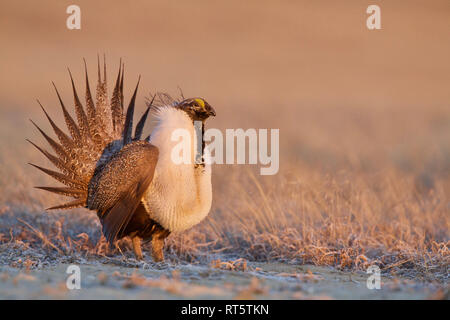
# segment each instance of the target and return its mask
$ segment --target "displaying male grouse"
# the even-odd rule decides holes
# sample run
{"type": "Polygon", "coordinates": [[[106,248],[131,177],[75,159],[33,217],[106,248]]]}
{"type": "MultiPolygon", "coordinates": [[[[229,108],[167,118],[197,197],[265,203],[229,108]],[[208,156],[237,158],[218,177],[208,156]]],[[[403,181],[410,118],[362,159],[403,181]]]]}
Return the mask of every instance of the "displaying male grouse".
{"type": "Polygon", "coordinates": [[[65,106],[55,85],[55,88],[70,136],[63,132],[54,122],[40,104],[56,135],[59,142],[51,138],[32,121],[54,151],[52,154],[28,140],[58,168],[59,172],[31,164],[65,185],[65,187],[36,187],[52,192],[74,198],[72,201],[48,209],[65,209],[84,207],[96,211],[103,227],[103,233],[110,244],[126,236],[131,237],[135,254],[138,259],[142,259],[141,240],[151,240],[152,254],[154,261],[164,261],[163,251],[164,239],[172,232],[183,231],[197,224],[206,217],[210,210],[212,198],[211,169],[206,158],[204,141],[198,139],[198,134],[194,122],[200,123],[202,133],[206,119],[216,114],[214,110],[203,98],[194,98],[177,101],[164,94],[155,94],[132,134],[135,102],[139,81],[124,116],[123,109],[123,90],[124,68],[121,62],[111,101],[107,96],[106,64],[104,63],[103,80],[98,64],[98,80],[95,104],[92,97],[85,62],[86,82],[86,110],[82,105],[78,96],[72,76],[69,71],[73,90],[76,118],[76,122],[71,116],[65,106]],[[172,151],[178,142],[172,140],[172,133],[178,129],[183,129],[190,134],[191,161],[179,163],[172,160],[172,151]],[[150,136],[141,140],[145,122],[150,110],[156,119],[156,124],[150,136]],[[201,161],[195,161],[197,146],[197,141],[201,141],[201,161]]]}

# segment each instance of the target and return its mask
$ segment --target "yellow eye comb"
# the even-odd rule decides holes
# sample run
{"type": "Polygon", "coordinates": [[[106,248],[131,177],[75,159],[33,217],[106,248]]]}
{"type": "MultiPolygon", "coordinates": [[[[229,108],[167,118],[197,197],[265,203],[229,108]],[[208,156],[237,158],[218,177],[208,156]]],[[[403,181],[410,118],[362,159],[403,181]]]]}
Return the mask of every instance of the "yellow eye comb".
{"type": "Polygon", "coordinates": [[[204,100],[199,98],[195,98],[194,100],[202,107],[203,110],[205,108],[205,104],[204,100]]]}

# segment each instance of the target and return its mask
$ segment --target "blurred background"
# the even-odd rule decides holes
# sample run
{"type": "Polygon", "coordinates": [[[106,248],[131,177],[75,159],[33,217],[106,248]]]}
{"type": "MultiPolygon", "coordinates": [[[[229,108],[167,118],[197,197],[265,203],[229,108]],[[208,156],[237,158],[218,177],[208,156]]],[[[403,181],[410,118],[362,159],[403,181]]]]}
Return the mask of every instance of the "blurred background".
{"type": "MultiPolygon", "coordinates": [[[[24,141],[26,137],[42,141],[28,119],[32,119],[45,128],[50,128],[34,99],[39,98],[50,114],[62,123],[60,108],[50,81],[56,82],[68,106],[73,102],[67,68],[72,70],[80,94],[84,93],[83,56],[87,60],[92,88],[96,80],[97,54],[105,54],[109,68],[109,89],[113,86],[120,58],[125,61],[125,98],[128,102],[138,76],[142,76],[136,118],[144,111],[145,97],[158,90],[178,95],[178,86],[182,88],[185,96],[202,96],[216,109],[218,116],[209,122],[209,127],[228,128],[280,128],[280,175],[298,166],[333,172],[344,169],[374,172],[388,168],[414,173],[426,183],[450,175],[450,7],[449,1],[307,1],[215,1],[207,0],[171,1],[26,1],[2,1],[0,13],[0,37],[3,46],[0,52],[0,159],[2,179],[15,178],[22,174],[24,180],[43,179],[40,174],[25,165],[27,161],[36,159],[41,164],[44,158],[24,141]],[[380,5],[382,30],[368,30],[366,26],[366,8],[372,4],[380,5]],[[81,30],[69,30],[66,26],[66,7],[76,3],[81,9],[81,30]]],[[[226,165],[215,171],[229,170],[226,165]]]]}

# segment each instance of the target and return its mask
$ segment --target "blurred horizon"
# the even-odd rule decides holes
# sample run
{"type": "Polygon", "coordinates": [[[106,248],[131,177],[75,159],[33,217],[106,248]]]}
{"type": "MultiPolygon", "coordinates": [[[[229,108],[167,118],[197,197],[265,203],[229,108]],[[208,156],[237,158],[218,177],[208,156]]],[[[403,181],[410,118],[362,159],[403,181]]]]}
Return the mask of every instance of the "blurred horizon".
{"type": "Polygon", "coordinates": [[[125,99],[127,103],[139,75],[142,79],[138,94],[136,118],[142,113],[149,92],[166,91],[177,96],[179,86],[186,96],[202,96],[216,109],[218,116],[207,124],[211,128],[280,128],[280,170],[295,161],[338,169],[348,164],[357,167],[377,168],[387,161],[406,170],[428,170],[437,174],[448,174],[450,154],[448,143],[450,136],[450,2],[444,0],[424,3],[420,1],[380,1],[382,30],[367,30],[366,25],[366,9],[372,1],[349,1],[339,4],[332,1],[245,1],[127,1],[117,2],[80,0],[76,3],[81,9],[81,30],[66,29],[67,9],[72,1],[4,1],[0,15],[0,36],[4,45],[0,53],[1,74],[0,105],[2,117],[0,129],[2,154],[13,145],[18,148],[18,154],[29,153],[24,137],[38,137],[27,118],[31,118],[45,128],[49,128],[35,100],[39,99],[62,125],[58,102],[50,81],[55,81],[67,106],[73,104],[67,66],[73,73],[80,96],[84,96],[84,78],[83,57],[87,60],[92,89],[96,80],[97,54],[106,55],[110,93],[121,57],[125,63],[125,99]],[[20,128],[20,137],[11,138],[11,128],[20,128]]]}

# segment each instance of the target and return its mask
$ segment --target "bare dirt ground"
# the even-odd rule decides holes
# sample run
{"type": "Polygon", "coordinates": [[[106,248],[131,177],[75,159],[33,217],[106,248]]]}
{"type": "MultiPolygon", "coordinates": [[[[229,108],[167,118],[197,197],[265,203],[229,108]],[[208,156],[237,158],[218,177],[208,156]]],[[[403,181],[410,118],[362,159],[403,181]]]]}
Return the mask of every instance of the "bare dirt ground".
{"type": "Polygon", "coordinates": [[[69,264],[63,263],[53,266],[26,271],[22,269],[6,266],[0,267],[0,298],[5,299],[449,299],[449,290],[439,284],[389,276],[382,276],[381,289],[368,290],[366,283],[368,276],[365,272],[342,272],[329,267],[321,267],[309,265],[295,265],[284,263],[247,263],[246,270],[225,270],[200,264],[166,263],[159,264],[138,262],[116,258],[80,265],[81,275],[81,289],[68,290],[66,284],[68,275],[66,271],[69,264]]]}
{"type": "Polygon", "coordinates": [[[77,1],[82,11],[82,30],[66,29],[68,1],[19,1],[4,3],[0,12],[0,38],[5,45],[0,53],[0,298],[139,298],[269,298],[418,299],[423,298],[448,299],[450,271],[450,46],[450,4],[449,0],[426,2],[413,0],[381,2],[382,30],[370,31],[365,26],[367,1],[198,1],[195,5],[190,1],[77,1]],[[159,89],[177,95],[179,85],[187,96],[203,96],[215,109],[218,115],[206,125],[213,128],[280,128],[280,170],[276,176],[259,176],[259,166],[215,165],[213,169],[213,205],[208,218],[190,231],[169,236],[166,248],[167,264],[151,264],[147,249],[147,264],[134,262],[129,240],[119,242],[120,251],[107,249],[95,214],[80,209],[63,212],[44,211],[48,207],[61,203],[63,199],[32,187],[57,184],[26,164],[30,162],[49,168],[53,167],[25,138],[45,147],[45,141],[28,121],[29,117],[51,135],[51,128],[35,101],[38,97],[61,128],[64,122],[51,82],[55,81],[71,113],[73,99],[66,67],[71,69],[81,96],[84,90],[82,57],[86,58],[92,83],[95,79],[97,53],[107,54],[110,90],[121,56],[125,62],[125,98],[127,102],[139,74],[143,76],[137,102],[136,118],[144,112],[145,97],[159,89]],[[65,287],[66,269],[69,264],[81,265],[82,290],[69,292],[65,287]],[[367,268],[372,265],[381,267],[382,290],[366,289],[367,268]]]}

